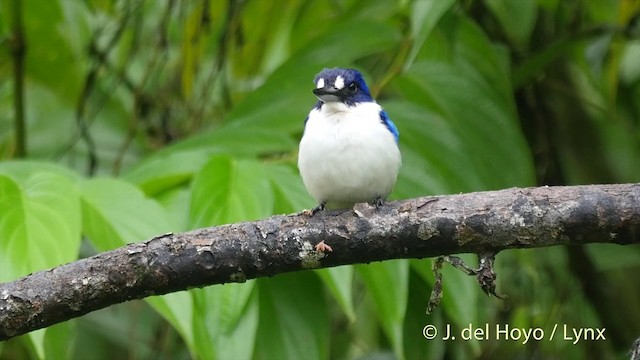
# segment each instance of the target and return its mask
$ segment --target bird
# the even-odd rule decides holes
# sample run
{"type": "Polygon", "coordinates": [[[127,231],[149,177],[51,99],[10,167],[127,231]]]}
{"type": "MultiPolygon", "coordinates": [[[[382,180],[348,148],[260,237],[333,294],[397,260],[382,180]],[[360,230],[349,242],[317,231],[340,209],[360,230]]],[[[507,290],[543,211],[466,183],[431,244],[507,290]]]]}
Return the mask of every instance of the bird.
{"type": "Polygon", "coordinates": [[[325,208],[334,209],[352,207],[355,203],[370,202],[380,208],[395,185],[402,161],[398,145],[399,131],[386,112],[373,98],[363,76],[358,70],[347,68],[325,68],[314,77],[315,87],[312,91],[317,100],[304,122],[304,131],[299,145],[298,160],[298,168],[307,191],[319,204],[307,213],[312,216],[325,208]]]}

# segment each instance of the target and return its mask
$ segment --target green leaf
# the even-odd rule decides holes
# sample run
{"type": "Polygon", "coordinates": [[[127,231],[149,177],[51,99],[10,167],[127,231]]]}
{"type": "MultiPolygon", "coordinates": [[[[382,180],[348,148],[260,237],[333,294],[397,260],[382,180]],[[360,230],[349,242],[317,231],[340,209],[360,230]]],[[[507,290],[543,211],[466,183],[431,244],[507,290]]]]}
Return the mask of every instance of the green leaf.
{"type": "Polygon", "coordinates": [[[341,267],[336,267],[319,270],[316,271],[316,273],[333,296],[350,322],[354,322],[356,318],[353,302],[352,288],[353,282],[353,275],[354,271],[353,266],[339,266],[341,267]]]}
{"type": "Polygon", "coordinates": [[[209,287],[193,291],[194,299],[194,331],[198,358],[227,359],[250,359],[253,353],[258,323],[258,297],[254,295],[255,281],[249,281],[241,284],[235,283],[209,287]]]}
{"type": "Polygon", "coordinates": [[[524,50],[528,48],[529,41],[532,32],[535,25],[538,12],[536,0],[520,0],[516,1],[508,0],[487,0],[485,3],[489,9],[496,17],[502,26],[502,29],[513,43],[517,49],[524,50]]]}
{"type": "Polygon", "coordinates": [[[260,314],[254,359],[328,359],[329,333],[329,321],[327,306],[320,281],[310,272],[302,272],[294,274],[286,274],[268,279],[258,279],[260,314]]]}
{"type": "Polygon", "coordinates": [[[145,298],[145,301],[150,305],[167,320],[180,335],[187,345],[193,354],[197,353],[195,345],[195,341],[193,331],[193,312],[194,314],[191,291],[181,291],[158,296],[145,298]]]}
{"type": "MultiPolygon", "coordinates": [[[[441,332],[439,335],[444,336],[442,332],[446,327],[447,322],[442,319],[441,312],[436,311],[428,316],[425,311],[427,302],[430,296],[431,287],[424,280],[421,276],[414,271],[411,270],[409,280],[409,293],[407,311],[405,318],[404,331],[404,342],[405,354],[407,359],[439,359],[443,358],[448,341],[426,341],[423,335],[423,330],[427,325],[432,325],[441,332]]],[[[417,262],[428,263],[431,261],[425,260],[421,260],[417,262]]],[[[412,268],[414,260],[410,260],[412,268]]]]}
{"type": "Polygon", "coordinates": [[[604,271],[618,269],[623,269],[627,268],[631,269],[640,267],[640,248],[631,246],[629,247],[620,247],[619,245],[607,244],[590,244],[585,248],[591,260],[599,271],[604,271]]]}
{"type": "Polygon", "coordinates": [[[295,146],[295,142],[288,135],[273,129],[261,129],[254,126],[250,127],[242,127],[230,125],[201,134],[163,149],[130,169],[123,177],[136,184],[149,195],[154,195],[190,181],[197,172],[205,165],[212,155],[219,154],[225,154],[239,156],[250,156],[277,153],[288,151],[295,146]]]}
{"type": "Polygon", "coordinates": [[[300,7],[304,6],[305,2],[254,2],[252,5],[261,7],[257,9],[253,16],[264,17],[264,21],[260,21],[254,22],[261,34],[258,38],[264,41],[264,49],[261,47],[256,47],[257,50],[264,51],[260,67],[262,73],[269,73],[276,68],[290,56],[290,47],[292,35],[296,34],[296,25],[298,25],[298,16],[300,12],[300,7]],[[264,16],[264,10],[271,10],[271,16],[264,16]]]}
{"type": "Polygon", "coordinates": [[[413,41],[409,55],[408,55],[404,65],[405,70],[408,69],[415,60],[418,53],[422,48],[427,38],[443,15],[457,2],[453,0],[425,0],[421,1],[416,1],[411,3],[410,19],[411,21],[411,33],[413,37],[413,41]]]}
{"type": "Polygon", "coordinates": [[[474,167],[473,157],[469,155],[458,131],[451,122],[428,107],[408,102],[390,102],[385,104],[385,108],[399,127],[401,134],[400,145],[403,157],[403,164],[398,182],[395,191],[401,198],[420,196],[426,193],[437,194],[457,192],[481,187],[483,183],[477,174],[469,169],[474,167]]]}
{"type": "Polygon", "coordinates": [[[73,182],[81,180],[81,176],[67,168],[51,163],[42,161],[26,160],[21,160],[19,161],[9,161],[0,163],[0,174],[4,174],[9,176],[13,179],[20,183],[24,183],[25,182],[36,173],[48,173],[57,175],[64,177],[73,182]]]}
{"type": "Polygon", "coordinates": [[[372,297],[377,310],[376,314],[380,321],[383,329],[393,348],[397,358],[404,359],[403,334],[405,316],[408,296],[409,264],[407,260],[394,260],[362,265],[358,265],[357,269],[372,297]]]}
{"type": "MultiPolygon", "coordinates": [[[[408,156],[412,167],[403,166],[401,184],[406,172],[416,172],[410,176],[415,179],[422,173],[435,178],[432,186],[444,189],[448,182],[452,191],[469,191],[531,185],[534,179],[534,171],[530,152],[519,126],[513,97],[503,60],[495,54],[495,49],[474,25],[461,20],[455,33],[454,46],[457,55],[453,63],[440,60],[419,61],[413,64],[409,71],[396,80],[398,90],[411,105],[401,102],[392,103],[388,106],[389,114],[396,122],[401,134],[400,143],[416,153],[408,156]],[[420,164],[420,155],[426,160],[420,164]]],[[[435,189],[423,188],[429,192],[435,189]]]]}
{"type": "Polygon", "coordinates": [[[148,195],[152,196],[188,183],[192,179],[194,175],[208,160],[210,156],[209,152],[204,149],[186,151],[162,151],[140,162],[128,172],[122,178],[136,185],[148,195]]]}
{"type": "Polygon", "coordinates": [[[294,170],[292,166],[282,164],[266,163],[265,165],[268,177],[274,193],[274,213],[279,214],[298,212],[311,208],[316,205],[304,186],[297,170],[294,170]]]}
{"type": "Polygon", "coordinates": [[[0,281],[7,281],[34,271],[47,269],[74,260],[78,254],[80,242],[80,213],[78,192],[74,184],[65,177],[50,172],[35,172],[19,183],[8,176],[0,175],[0,250],[1,264],[0,281]]]}
{"type": "Polygon", "coordinates": [[[173,221],[176,227],[173,231],[175,232],[182,231],[186,231],[190,230],[188,224],[189,218],[189,205],[191,193],[190,187],[183,186],[162,193],[155,196],[155,198],[158,202],[166,211],[168,215],[173,221]]]}
{"type": "Polygon", "coordinates": [[[76,326],[75,322],[68,321],[51,326],[46,329],[44,340],[44,353],[46,359],[68,359],[72,357],[73,351],[72,341],[73,341],[76,334],[76,326]]]}
{"type": "Polygon", "coordinates": [[[246,220],[252,220],[266,217],[272,213],[273,205],[273,194],[270,187],[263,164],[255,160],[234,159],[228,156],[220,155],[212,158],[202,169],[195,178],[192,190],[190,213],[190,220],[191,228],[210,226],[246,220]]]}
{"type": "Polygon", "coordinates": [[[533,183],[533,168],[530,155],[523,136],[520,132],[513,109],[507,104],[491,96],[495,88],[491,88],[486,80],[472,68],[452,67],[432,64],[422,67],[424,79],[428,78],[433,93],[440,97],[441,104],[447,109],[448,119],[456,128],[456,132],[465,148],[465,152],[473,163],[467,172],[476,172],[485,187],[498,188],[513,186],[527,186],[533,183]]]}
{"type": "MultiPolygon", "coordinates": [[[[20,175],[13,177],[0,174],[0,282],[13,280],[28,273],[42,270],[73,261],[77,256],[80,244],[80,211],[78,191],[75,185],[67,177],[45,171],[31,171],[30,164],[12,164],[20,175]]],[[[48,329],[30,333],[29,338],[38,356],[45,357],[45,335],[48,329]]],[[[6,166],[0,171],[9,173],[6,166]]]]}
{"type": "Polygon", "coordinates": [[[140,190],[125,181],[105,178],[106,179],[90,179],[81,184],[82,199],[83,227],[85,233],[96,247],[103,251],[122,246],[129,243],[142,241],[161,234],[173,231],[175,227],[164,209],[155,201],[146,197],[140,190]]]}
{"type": "Polygon", "coordinates": [[[28,256],[27,230],[25,227],[25,200],[22,191],[17,183],[7,176],[0,175],[0,214],[3,214],[0,218],[0,282],[12,280],[20,276],[28,273],[28,264],[27,262],[28,256]]]}

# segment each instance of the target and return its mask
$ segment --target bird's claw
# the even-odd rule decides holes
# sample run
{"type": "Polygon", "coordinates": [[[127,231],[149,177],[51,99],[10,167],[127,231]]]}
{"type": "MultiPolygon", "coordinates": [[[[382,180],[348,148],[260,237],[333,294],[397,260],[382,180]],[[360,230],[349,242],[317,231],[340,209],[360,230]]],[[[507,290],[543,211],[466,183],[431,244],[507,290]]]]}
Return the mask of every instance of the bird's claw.
{"type": "Polygon", "coordinates": [[[373,200],[372,205],[373,205],[376,207],[376,211],[384,205],[384,200],[380,197],[378,197],[373,200]]]}
{"type": "Polygon", "coordinates": [[[304,210],[303,209],[302,214],[309,216],[312,216],[319,212],[324,210],[325,208],[326,202],[322,201],[319,205],[314,208],[310,210],[304,210]]]}

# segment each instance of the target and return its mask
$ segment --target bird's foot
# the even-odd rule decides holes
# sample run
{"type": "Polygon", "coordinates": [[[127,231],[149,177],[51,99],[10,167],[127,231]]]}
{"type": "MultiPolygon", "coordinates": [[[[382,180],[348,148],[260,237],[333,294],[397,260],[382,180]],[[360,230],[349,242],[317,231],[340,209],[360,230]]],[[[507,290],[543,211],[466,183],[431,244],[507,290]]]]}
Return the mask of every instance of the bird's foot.
{"type": "Polygon", "coordinates": [[[334,250],[322,240],[322,241],[318,243],[315,247],[316,252],[317,251],[324,252],[331,252],[334,250]]]}
{"type": "Polygon", "coordinates": [[[304,210],[302,213],[302,214],[310,216],[312,216],[319,212],[324,210],[325,208],[326,202],[324,201],[314,208],[310,210],[304,210]]]}
{"type": "Polygon", "coordinates": [[[382,197],[378,197],[374,199],[372,203],[376,208],[376,210],[379,210],[384,204],[384,199],[382,197]]]}

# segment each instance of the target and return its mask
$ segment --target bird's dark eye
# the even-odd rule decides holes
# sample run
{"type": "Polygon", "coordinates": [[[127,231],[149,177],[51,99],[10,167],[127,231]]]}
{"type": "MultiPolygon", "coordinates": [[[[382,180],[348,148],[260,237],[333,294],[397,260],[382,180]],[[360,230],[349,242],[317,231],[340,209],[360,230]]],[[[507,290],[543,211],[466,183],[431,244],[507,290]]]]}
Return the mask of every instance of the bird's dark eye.
{"type": "Polygon", "coordinates": [[[348,89],[350,92],[355,93],[357,90],[357,85],[354,83],[352,83],[348,85],[348,89]]]}

